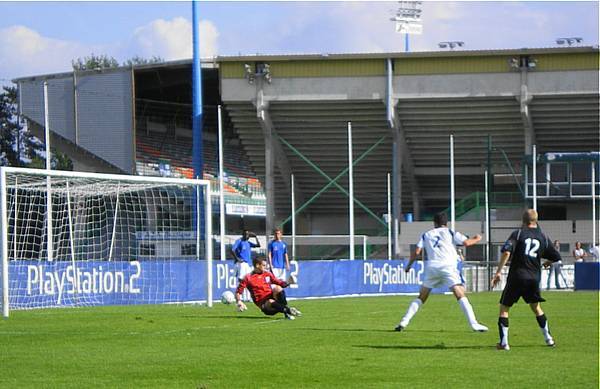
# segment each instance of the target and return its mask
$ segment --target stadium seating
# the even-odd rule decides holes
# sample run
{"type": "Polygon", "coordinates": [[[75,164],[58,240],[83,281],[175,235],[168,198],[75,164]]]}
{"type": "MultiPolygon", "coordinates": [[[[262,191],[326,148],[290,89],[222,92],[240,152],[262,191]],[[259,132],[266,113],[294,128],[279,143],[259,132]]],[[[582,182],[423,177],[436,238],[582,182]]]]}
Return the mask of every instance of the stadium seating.
{"type": "MultiPolygon", "coordinates": [[[[136,133],[136,167],[138,175],[153,176],[182,177],[193,178],[192,155],[192,140],[188,138],[175,138],[164,133],[140,132],[136,133]]],[[[226,194],[232,196],[240,196],[253,199],[264,199],[264,192],[261,184],[250,167],[250,163],[241,147],[233,145],[224,145],[225,190],[226,194]]],[[[218,142],[204,139],[203,143],[204,157],[204,178],[213,181],[213,190],[217,192],[218,164],[218,142]]]]}

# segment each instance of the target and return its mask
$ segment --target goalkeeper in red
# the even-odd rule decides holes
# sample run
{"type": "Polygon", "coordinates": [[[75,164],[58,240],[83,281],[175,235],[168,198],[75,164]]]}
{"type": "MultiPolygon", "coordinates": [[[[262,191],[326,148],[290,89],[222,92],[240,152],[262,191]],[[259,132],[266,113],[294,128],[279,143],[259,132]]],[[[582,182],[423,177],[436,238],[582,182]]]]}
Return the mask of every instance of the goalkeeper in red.
{"type": "Polygon", "coordinates": [[[301,315],[300,311],[293,307],[288,306],[284,288],[289,287],[288,283],[277,278],[270,272],[266,270],[267,265],[265,259],[256,257],[253,261],[253,271],[245,276],[240,282],[237,288],[235,296],[238,310],[243,311],[247,308],[241,300],[241,295],[245,287],[249,290],[252,299],[256,306],[266,315],[272,316],[278,313],[283,313],[286,319],[292,320],[301,315]]]}

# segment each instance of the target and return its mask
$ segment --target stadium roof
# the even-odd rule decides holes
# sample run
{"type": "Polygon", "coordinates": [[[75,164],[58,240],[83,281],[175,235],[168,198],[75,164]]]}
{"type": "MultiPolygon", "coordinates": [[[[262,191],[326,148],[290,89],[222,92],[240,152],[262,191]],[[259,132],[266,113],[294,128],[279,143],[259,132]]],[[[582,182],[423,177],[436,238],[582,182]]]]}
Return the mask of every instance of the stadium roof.
{"type": "Polygon", "coordinates": [[[474,56],[497,55],[505,55],[509,54],[514,55],[543,54],[568,53],[599,51],[598,46],[579,46],[564,48],[559,47],[541,48],[532,48],[481,50],[451,50],[400,52],[376,53],[329,53],[299,54],[261,54],[229,56],[217,56],[216,61],[221,62],[247,60],[249,59],[258,60],[292,60],[315,59],[375,59],[398,58],[409,57],[413,58],[438,57],[457,57],[474,56]]]}
{"type": "MultiPolygon", "coordinates": [[[[416,206],[428,209],[444,208],[448,203],[448,137],[455,134],[458,198],[483,189],[483,170],[486,163],[487,136],[492,136],[496,151],[492,157],[495,172],[507,174],[506,160],[518,170],[532,143],[536,143],[540,152],[587,152],[599,149],[598,47],[586,47],[443,51],[400,53],[363,53],[221,56],[203,61],[203,68],[217,68],[219,78],[209,92],[218,94],[258,176],[266,182],[264,128],[258,114],[264,111],[278,140],[274,193],[276,213],[284,216],[289,213],[289,174],[294,172],[300,201],[308,199],[329,182],[307,164],[303,157],[318,165],[328,176],[334,177],[347,166],[346,127],[348,121],[353,121],[355,158],[377,143],[376,151],[368,155],[355,169],[355,187],[357,198],[379,216],[386,211],[386,174],[393,171],[394,130],[399,132],[398,154],[402,160],[402,208],[404,212],[414,211],[416,206]],[[273,81],[251,83],[245,72],[245,63],[254,65],[269,61],[273,81]],[[392,72],[387,67],[387,58],[392,60],[392,72]],[[513,58],[522,61],[514,66],[510,63],[513,58]],[[395,130],[390,128],[392,114],[395,130]]],[[[168,104],[169,94],[164,94],[164,79],[147,77],[154,70],[173,76],[169,86],[171,92],[188,94],[191,81],[191,59],[136,66],[136,91],[153,87],[168,104]]],[[[308,208],[308,213],[347,213],[347,197],[336,190],[328,190],[308,208]]],[[[72,76],[70,72],[15,79],[22,82],[72,76]]],[[[339,179],[341,188],[347,187],[347,176],[339,179]]],[[[103,69],[100,74],[125,69],[103,69]]],[[[496,189],[514,189],[497,185],[496,189]]],[[[96,71],[86,71],[90,77],[96,71]]],[[[258,78],[263,76],[254,69],[258,78]]]]}
{"type": "MultiPolygon", "coordinates": [[[[530,48],[483,50],[457,50],[408,52],[374,53],[349,53],[279,54],[255,54],[228,56],[227,55],[201,58],[202,68],[216,68],[220,62],[231,62],[247,60],[261,61],[266,60],[312,60],[317,59],[321,60],[328,59],[377,59],[398,58],[457,57],[508,54],[516,55],[591,52],[599,52],[598,46],[580,46],[564,48],[555,47],[549,48],[530,48]]],[[[180,66],[189,66],[192,62],[192,58],[159,62],[132,66],[135,69],[172,68],[180,66]]],[[[67,72],[52,73],[19,77],[12,80],[12,82],[59,78],[71,75],[72,71],[67,72]]],[[[120,66],[115,68],[106,68],[99,70],[88,70],[79,72],[108,72],[116,69],[129,68],[129,66],[120,66]]]]}

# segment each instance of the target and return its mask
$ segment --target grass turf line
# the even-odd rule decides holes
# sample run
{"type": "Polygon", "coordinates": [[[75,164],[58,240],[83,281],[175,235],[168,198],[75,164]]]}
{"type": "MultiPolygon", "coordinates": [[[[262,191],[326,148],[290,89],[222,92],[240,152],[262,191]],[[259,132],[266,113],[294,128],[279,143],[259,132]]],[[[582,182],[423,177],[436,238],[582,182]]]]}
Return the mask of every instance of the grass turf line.
{"type": "Polygon", "coordinates": [[[253,306],[243,313],[236,313],[234,307],[217,304],[211,310],[205,307],[168,305],[105,307],[12,311],[10,319],[0,321],[0,387],[141,387],[196,388],[337,387],[341,388],[456,387],[466,388],[529,387],[598,388],[598,292],[544,293],[548,301],[543,304],[557,348],[546,347],[536,321],[527,305],[521,301],[512,308],[510,319],[510,352],[495,351],[497,339],[497,304],[499,292],[469,294],[477,318],[491,329],[489,333],[473,333],[452,296],[432,295],[403,333],[392,331],[414,297],[402,296],[293,301],[304,315],[294,321],[281,320],[281,314],[272,318],[263,315],[253,306]]]}

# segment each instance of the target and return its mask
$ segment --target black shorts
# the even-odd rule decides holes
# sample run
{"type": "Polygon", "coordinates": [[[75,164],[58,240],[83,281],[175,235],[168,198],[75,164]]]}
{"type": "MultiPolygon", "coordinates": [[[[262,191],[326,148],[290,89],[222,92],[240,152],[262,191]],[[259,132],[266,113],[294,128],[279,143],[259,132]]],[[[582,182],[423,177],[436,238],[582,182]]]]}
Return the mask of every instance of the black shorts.
{"type": "Polygon", "coordinates": [[[541,297],[539,285],[539,281],[535,279],[523,279],[516,278],[512,279],[508,279],[507,283],[504,289],[500,299],[501,304],[509,307],[518,301],[522,296],[526,303],[530,304],[547,301],[541,297]]]}
{"type": "Polygon", "coordinates": [[[262,312],[266,315],[271,316],[276,314],[280,311],[278,311],[273,307],[267,304],[272,299],[274,299],[272,295],[270,295],[261,302],[259,306],[262,312]]]}

